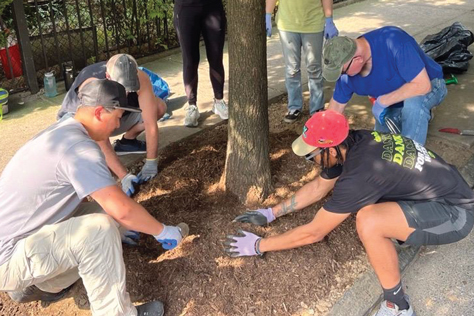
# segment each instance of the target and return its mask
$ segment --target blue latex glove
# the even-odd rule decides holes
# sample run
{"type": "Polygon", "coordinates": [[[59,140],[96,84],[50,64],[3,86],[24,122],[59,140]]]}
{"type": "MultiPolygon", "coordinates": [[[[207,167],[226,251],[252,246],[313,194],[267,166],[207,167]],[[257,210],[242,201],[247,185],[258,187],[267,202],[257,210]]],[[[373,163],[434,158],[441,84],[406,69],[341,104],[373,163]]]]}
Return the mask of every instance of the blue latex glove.
{"type": "Polygon", "coordinates": [[[273,214],[272,208],[268,208],[266,209],[260,209],[253,211],[248,211],[241,215],[237,216],[234,220],[234,222],[252,223],[253,224],[257,225],[262,226],[266,225],[275,220],[275,216],[273,214]]]}
{"type": "Polygon", "coordinates": [[[225,252],[231,257],[249,256],[262,255],[259,250],[259,243],[262,238],[252,233],[242,230],[238,230],[238,235],[227,235],[226,241],[224,243],[225,248],[225,252]]]}
{"type": "Polygon", "coordinates": [[[265,18],[266,29],[267,37],[271,37],[272,33],[272,23],[271,18],[272,14],[270,13],[266,13],[265,18]]]}
{"type": "Polygon", "coordinates": [[[139,174],[138,173],[138,178],[140,182],[141,183],[146,182],[153,178],[157,175],[158,169],[158,160],[157,158],[155,159],[146,159],[146,161],[139,174]]]}
{"type": "Polygon", "coordinates": [[[125,194],[126,194],[130,197],[134,194],[136,190],[135,185],[140,184],[140,182],[139,178],[134,175],[130,173],[128,173],[121,181],[122,189],[125,194]]]}
{"type": "Polygon", "coordinates": [[[373,103],[372,112],[376,120],[383,126],[385,125],[385,115],[386,117],[388,107],[380,103],[380,102],[378,99],[373,103]]]}
{"type": "Polygon", "coordinates": [[[339,33],[335,25],[332,17],[326,17],[325,21],[324,34],[324,38],[327,39],[334,38],[332,37],[338,36],[338,32],[339,33]]]}
{"type": "Polygon", "coordinates": [[[164,227],[163,231],[158,235],[154,236],[156,240],[162,244],[163,248],[167,250],[174,249],[181,242],[182,238],[181,230],[178,227],[174,226],[169,226],[163,225],[164,227]]]}
{"type": "Polygon", "coordinates": [[[140,238],[140,233],[132,230],[125,230],[121,231],[121,238],[122,242],[128,245],[132,246],[136,246],[140,238]]]}

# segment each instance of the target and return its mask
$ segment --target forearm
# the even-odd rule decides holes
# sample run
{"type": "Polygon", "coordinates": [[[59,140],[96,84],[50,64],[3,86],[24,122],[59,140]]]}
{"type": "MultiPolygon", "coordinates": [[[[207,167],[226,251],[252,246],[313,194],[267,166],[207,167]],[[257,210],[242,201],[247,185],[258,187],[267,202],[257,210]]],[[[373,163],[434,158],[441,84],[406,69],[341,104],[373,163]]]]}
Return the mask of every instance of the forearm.
{"type": "Polygon", "coordinates": [[[98,144],[105,156],[107,165],[116,176],[120,179],[122,179],[128,172],[124,165],[122,164],[114,150],[109,140],[104,140],[106,141],[99,141],[97,142],[98,144]]]}
{"type": "Polygon", "coordinates": [[[341,113],[343,113],[345,108],[346,104],[343,104],[338,102],[333,99],[335,98],[331,98],[329,105],[327,110],[332,110],[341,113]]]}
{"type": "Polygon", "coordinates": [[[311,224],[307,224],[295,228],[291,230],[280,235],[264,238],[261,241],[259,247],[260,252],[276,251],[295,248],[314,243],[320,241],[324,237],[312,228],[311,224]]]}
{"type": "Polygon", "coordinates": [[[278,0],[266,0],[266,8],[265,12],[268,13],[273,13],[274,11],[275,5],[276,7],[276,1],[278,0]]]}
{"type": "Polygon", "coordinates": [[[129,210],[129,211],[118,214],[110,214],[119,224],[128,229],[152,235],[158,235],[162,232],[163,228],[163,224],[158,221],[152,216],[139,204],[135,202],[136,206],[134,208],[129,210]]]}
{"type": "Polygon", "coordinates": [[[157,158],[158,148],[159,132],[157,124],[148,124],[150,125],[145,125],[145,136],[147,147],[147,151],[146,158],[149,159],[155,159],[157,158]]]}
{"type": "Polygon", "coordinates": [[[390,93],[383,95],[378,98],[381,104],[388,106],[401,102],[409,98],[426,94],[431,90],[431,83],[429,83],[429,90],[426,85],[413,82],[408,82],[403,85],[398,89],[390,93]]]}
{"type": "Polygon", "coordinates": [[[323,9],[323,10],[325,17],[332,17],[333,13],[333,0],[321,0],[322,5],[323,9]]]}

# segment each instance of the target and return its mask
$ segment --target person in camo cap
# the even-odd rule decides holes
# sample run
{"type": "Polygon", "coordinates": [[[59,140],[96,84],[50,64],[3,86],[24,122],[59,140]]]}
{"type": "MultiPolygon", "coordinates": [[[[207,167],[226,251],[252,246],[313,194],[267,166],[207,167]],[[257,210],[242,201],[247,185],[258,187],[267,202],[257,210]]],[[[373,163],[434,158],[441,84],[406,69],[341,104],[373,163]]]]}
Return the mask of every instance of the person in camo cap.
{"type": "Polygon", "coordinates": [[[375,131],[390,132],[384,120],[389,117],[398,127],[403,135],[423,145],[426,141],[429,121],[432,117],[432,109],[440,104],[447,95],[447,91],[441,66],[423,52],[416,42],[414,38],[398,27],[388,26],[364,34],[356,39],[342,36],[332,38],[326,44],[323,51],[323,76],[327,81],[336,82],[334,93],[328,108],[342,112],[354,93],[363,96],[368,96],[375,99],[372,109],[376,121],[375,126],[375,131]]]}
{"type": "Polygon", "coordinates": [[[107,164],[112,171],[121,181],[123,191],[130,196],[135,193],[135,185],[149,180],[156,176],[158,171],[158,127],[157,122],[166,112],[166,103],[154,94],[150,78],[144,71],[139,69],[136,60],[128,54],[118,54],[113,56],[107,61],[96,63],[88,66],[81,70],[66,95],[57,116],[58,119],[73,117],[80,103],[78,89],[87,82],[96,79],[109,79],[121,83],[127,91],[128,104],[135,107],[139,107],[142,111],[138,113],[127,112],[120,118],[120,126],[113,131],[112,136],[123,134],[122,138],[115,141],[113,148],[109,139],[103,140],[98,143],[106,157],[107,164]],[[134,154],[140,154],[146,152],[146,161],[138,175],[131,174],[120,161],[117,155],[134,154]],[[146,143],[136,139],[139,134],[145,130],[146,143]]]}
{"type": "Polygon", "coordinates": [[[374,316],[415,316],[414,311],[402,287],[397,252],[392,239],[408,245],[438,245],[451,243],[461,240],[469,234],[474,224],[474,193],[453,165],[448,164],[440,157],[413,140],[400,135],[380,133],[376,131],[361,130],[351,131],[343,114],[330,110],[314,114],[305,124],[302,135],[293,142],[292,148],[295,154],[321,166],[322,171],[316,179],[306,184],[288,199],[273,207],[249,211],[237,217],[234,221],[263,225],[267,225],[279,217],[305,208],[323,199],[333,189],[332,195],[319,210],[311,222],[278,235],[262,238],[250,232],[242,231],[236,235],[228,235],[225,244],[225,252],[232,257],[261,255],[266,252],[296,248],[320,241],[352,214],[356,214],[357,233],[366,250],[370,262],[383,289],[384,300],[374,316]]]}
{"type": "Polygon", "coordinates": [[[152,235],[166,249],[172,249],[181,243],[184,225],[168,226],[160,223],[139,204],[129,197],[118,187],[107,166],[105,158],[97,142],[108,139],[111,133],[119,126],[121,118],[125,112],[139,113],[140,109],[128,106],[125,88],[117,82],[99,78],[86,84],[78,91],[81,102],[74,116],[57,122],[37,135],[19,150],[5,168],[0,178],[0,291],[7,292],[13,300],[22,303],[39,300],[46,301],[55,301],[63,297],[75,282],[81,278],[86,289],[93,315],[108,316],[159,316],[163,315],[163,305],[159,300],[134,307],[126,288],[126,272],[123,258],[121,241],[127,234],[127,229],[152,235]],[[94,202],[83,202],[89,195],[94,202]]]}

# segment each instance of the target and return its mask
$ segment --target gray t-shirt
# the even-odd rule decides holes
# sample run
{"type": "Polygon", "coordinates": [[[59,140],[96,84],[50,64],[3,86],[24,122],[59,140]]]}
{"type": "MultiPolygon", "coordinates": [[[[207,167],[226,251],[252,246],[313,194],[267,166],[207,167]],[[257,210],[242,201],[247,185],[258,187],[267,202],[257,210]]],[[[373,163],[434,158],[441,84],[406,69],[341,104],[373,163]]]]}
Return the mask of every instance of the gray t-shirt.
{"type": "Polygon", "coordinates": [[[70,217],[83,198],[105,187],[116,184],[106,164],[105,158],[100,148],[95,141],[90,138],[82,124],[72,118],[63,121],[59,121],[37,135],[23,146],[15,155],[7,165],[0,177],[0,265],[9,260],[18,241],[32,234],[45,225],[58,223],[70,217]]]}

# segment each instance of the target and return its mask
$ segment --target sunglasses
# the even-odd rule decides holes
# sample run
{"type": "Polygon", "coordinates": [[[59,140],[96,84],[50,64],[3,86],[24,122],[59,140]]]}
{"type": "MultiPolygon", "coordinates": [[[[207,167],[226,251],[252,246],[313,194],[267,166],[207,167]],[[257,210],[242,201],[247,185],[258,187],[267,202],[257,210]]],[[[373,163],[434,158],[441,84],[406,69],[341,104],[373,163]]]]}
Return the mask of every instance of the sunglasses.
{"type": "Polygon", "coordinates": [[[320,154],[323,150],[324,149],[320,149],[316,151],[315,151],[304,156],[307,161],[315,162],[314,161],[314,157],[320,154]]]}
{"type": "Polygon", "coordinates": [[[355,55],[350,61],[350,62],[345,70],[341,72],[341,75],[343,75],[347,74],[347,72],[350,68],[355,57],[355,55]]]}

